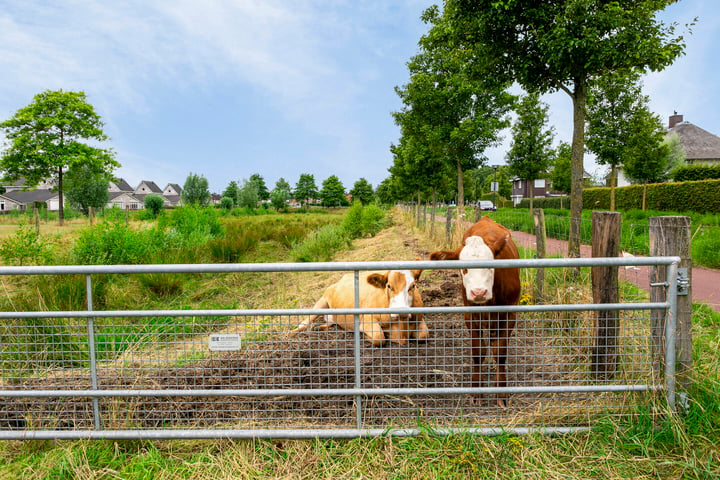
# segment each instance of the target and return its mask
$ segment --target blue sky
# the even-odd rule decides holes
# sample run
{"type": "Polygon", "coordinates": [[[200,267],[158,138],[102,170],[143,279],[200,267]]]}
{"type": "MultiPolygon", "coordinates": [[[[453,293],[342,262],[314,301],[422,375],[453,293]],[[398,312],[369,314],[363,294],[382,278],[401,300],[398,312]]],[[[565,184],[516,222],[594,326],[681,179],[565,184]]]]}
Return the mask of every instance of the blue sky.
{"type": "MultiPolygon", "coordinates": [[[[417,41],[427,28],[418,17],[433,2],[417,0],[183,0],[65,1],[0,0],[0,119],[7,119],[45,89],[83,90],[102,118],[121,167],[116,173],[135,187],[141,180],[153,180],[162,188],[168,183],[183,183],[189,173],[203,174],[209,181],[211,191],[220,193],[231,180],[241,181],[258,172],[271,189],[281,176],[294,185],[302,172],[314,174],[317,185],[331,175],[337,175],[348,190],[362,176],[375,186],[387,176],[393,160],[388,148],[400,135],[389,114],[402,108],[393,88],[407,81],[406,61],[417,52],[417,41]]],[[[682,0],[661,14],[665,21],[683,24],[700,17],[687,40],[686,55],[663,72],[649,74],[644,81],[646,94],[651,97],[651,108],[665,120],[675,110],[694,124],[720,136],[720,61],[720,3],[715,0],[682,0]]],[[[562,92],[546,96],[557,141],[570,141],[572,124],[571,100],[562,92]]],[[[491,164],[503,164],[510,133],[506,132],[503,144],[487,152],[491,164]]],[[[585,168],[593,173],[599,168],[588,158],[585,168]]]]}

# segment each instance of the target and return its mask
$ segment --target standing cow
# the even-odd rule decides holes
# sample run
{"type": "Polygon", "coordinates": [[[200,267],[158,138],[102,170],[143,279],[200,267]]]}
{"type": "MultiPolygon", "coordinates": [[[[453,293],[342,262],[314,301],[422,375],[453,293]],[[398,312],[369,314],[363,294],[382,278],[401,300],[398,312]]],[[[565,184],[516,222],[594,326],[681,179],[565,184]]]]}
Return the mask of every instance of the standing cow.
{"type": "MultiPolygon", "coordinates": [[[[465,313],[465,323],[471,334],[473,366],[473,387],[479,387],[481,383],[481,366],[485,357],[489,355],[491,349],[497,365],[496,386],[505,387],[507,383],[506,374],[507,344],[516,324],[516,312],[492,313],[465,313]],[[486,332],[490,339],[482,339],[482,331],[486,332]]],[[[456,251],[435,251],[430,254],[430,260],[472,260],[519,259],[518,250],[511,237],[509,230],[486,216],[469,228],[464,234],[461,246],[456,251]]],[[[466,306],[477,305],[518,305],[521,291],[519,268],[500,269],[486,268],[462,269],[463,300],[466,306]]],[[[498,402],[501,406],[506,404],[506,394],[500,394],[498,402]]]]}
{"type": "MultiPolygon", "coordinates": [[[[420,276],[422,270],[404,271],[392,271],[360,272],[359,277],[359,308],[399,308],[422,307],[423,303],[416,283],[420,276]]],[[[390,341],[404,346],[410,336],[422,342],[427,339],[429,333],[422,314],[385,314],[376,313],[361,315],[359,329],[374,346],[381,346],[386,340],[385,332],[389,331],[390,341]]],[[[329,287],[315,305],[313,309],[342,309],[355,307],[354,273],[347,273],[337,282],[329,287]]],[[[319,327],[323,330],[334,323],[348,331],[354,331],[354,315],[343,315],[324,315],[325,323],[319,327]]],[[[290,334],[295,334],[307,329],[323,315],[317,314],[306,319],[290,334]]]]}

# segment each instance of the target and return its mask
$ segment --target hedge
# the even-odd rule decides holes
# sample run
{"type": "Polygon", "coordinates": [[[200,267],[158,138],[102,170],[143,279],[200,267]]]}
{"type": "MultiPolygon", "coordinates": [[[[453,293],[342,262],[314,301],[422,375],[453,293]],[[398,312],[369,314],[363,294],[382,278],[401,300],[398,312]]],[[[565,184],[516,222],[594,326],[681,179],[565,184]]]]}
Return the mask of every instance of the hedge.
{"type": "MultiPolygon", "coordinates": [[[[646,209],[665,211],[709,213],[720,213],[720,180],[694,181],[653,184],[647,184],[646,201],[646,209]]],[[[617,210],[642,209],[643,185],[632,185],[625,187],[619,187],[615,189],[615,205],[617,210]]],[[[608,210],[610,206],[610,188],[587,188],[583,190],[583,210],[608,210]]],[[[533,204],[533,208],[569,208],[570,202],[569,197],[535,198],[533,204]]],[[[524,208],[529,208],[529,199],[523,199],[517,207],[524,208]]]]}

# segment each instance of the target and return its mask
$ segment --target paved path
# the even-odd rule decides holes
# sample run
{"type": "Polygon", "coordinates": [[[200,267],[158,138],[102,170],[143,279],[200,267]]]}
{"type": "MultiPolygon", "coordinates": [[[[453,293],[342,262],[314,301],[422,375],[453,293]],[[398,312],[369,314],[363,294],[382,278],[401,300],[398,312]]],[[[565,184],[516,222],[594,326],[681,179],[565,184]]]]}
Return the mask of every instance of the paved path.
{"type": "MultiPolygon", "coordinates": [[[[692,267],[691,292],[694,301],[705,303],[720,313],[720,271],[716,270],[698,267],[692,267]]],[[[649,267],[626,267],[621,269],[620,276],[624,279],[631,281],[642,289],[649,291],[649,267]]],[[[547,255],[567,255],[567,241],[547,238],[547,255]]],[[[535,249],[536,245],[535,236],[524,232],[513,231],[512,236],[516,243],[524,248],[535,249]]],[[[581,245],[581,257],[592,257],[590,245],[581,245]]]]}

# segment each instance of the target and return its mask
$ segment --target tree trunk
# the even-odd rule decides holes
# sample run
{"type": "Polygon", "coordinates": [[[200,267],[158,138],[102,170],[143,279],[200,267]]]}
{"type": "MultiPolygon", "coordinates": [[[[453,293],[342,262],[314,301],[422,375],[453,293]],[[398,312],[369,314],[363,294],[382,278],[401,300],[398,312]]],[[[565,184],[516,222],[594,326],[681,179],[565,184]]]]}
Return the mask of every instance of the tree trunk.
{"type": "Polygon", "coordinates": [[[457,217],[457,223],[456,227],[458,232],[458,238],[462,238],[464,231],[464,188],[462,170],[461,164],[458,160],[457,164],[458,186],[457,217]]]}
{"type": "Polygon", "coordinates": [[[574,81],[573,104],[573,134],[571,150],[571,160],[570,229],[568,247],[568,256],[572,258],[580,258],[580,242],[581,238],[580,228],[581,224],[584,163],[584,143],[586,108],[587,86],[584,79],[578,79],[574,81]]]}
{"type": "Polygon", "coordinates": [[[615,196],[616,178],[617,172],[615,164],[611,164],[611,168],[610,189],[611,187],[610,194],[610,211],[613,212],[615,211],[615,196]]]}
{"type": "Polygon", "coordinates": [[[59,167],[58,178],[58,188],[59,210],[59,226],[63,226],[64,222],[64,210],[63,187],[63,174],[62,167],[59,167]]]}
{"type": "Polygon", "coordinates": [[[419,227],[421,226],[421,192],[419,188],[418,187],[417,195],[417,199],[416,220],[416,226],[419,227]]]}
{"type": "Polygon", "coordinates": [[[645,211],[646,209],[646,196],[647,182],[644,182],[643,185],[642,205],[642,211],[645,211]]]}
{"type": "Polygon", "coordinates": [[[432,187],[432,202],[431,217],[431,221],[430,234],[431,238],[434,238],[435,228],[435,224],[436,206],[437,202],[436,201],[436,187],[432,187]]]}
{"type": "Polygon", "coordinates": [[[530,180],[529,179],[528,184],[529,204],[529,210],[532,215],[533,209],[534,189],[534,180],[530,180]]]}

